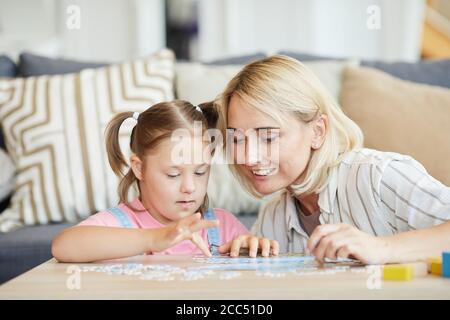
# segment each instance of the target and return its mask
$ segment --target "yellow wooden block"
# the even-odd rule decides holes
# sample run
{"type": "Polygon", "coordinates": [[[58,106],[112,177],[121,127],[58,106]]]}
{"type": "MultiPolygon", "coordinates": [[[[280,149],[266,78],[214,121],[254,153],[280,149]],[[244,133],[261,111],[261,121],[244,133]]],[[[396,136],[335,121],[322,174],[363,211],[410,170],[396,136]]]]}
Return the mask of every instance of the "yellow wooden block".
{"type": "Polygon", "coordinates": [[[437,275],[442,275],[442,258],[431,258],[427,260],[430,266],[430,270],[432,274],[437,275]]]}
{"type": "Polygon", "coordinates": [[[414,269],[412,265],[402,264],[396,264],[394,265],[385,265],[383,269],[383,276],[384,280],[386,280],[407,281],[412,279],[414,274],[414,269]]]}

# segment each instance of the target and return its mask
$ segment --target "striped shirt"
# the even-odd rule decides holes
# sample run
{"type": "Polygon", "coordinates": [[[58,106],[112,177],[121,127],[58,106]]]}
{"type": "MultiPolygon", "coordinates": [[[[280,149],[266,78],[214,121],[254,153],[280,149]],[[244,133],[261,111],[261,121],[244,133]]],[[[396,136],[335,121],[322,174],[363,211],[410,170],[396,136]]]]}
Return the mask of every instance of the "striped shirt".
{"type": "MultiPolygon", "coordinates": [[[[376,236],[391,235],[406,231],[430,227],[450,220],[450,188],[430,176],[422,165],[409,156],[388,152],[383,152],[370,149],[361,149],[347,154],[339,165],[330,170],[329,179],[325,188],[319,194],[318,204],[320,208],[319,224],[327,224],[344,223],[355,227],[362,231],[376,236]]],[[[252,229],[252,233],[258,236],[278,240],[280,247],[280,252],[305,252],[306,244],[309,236],[301,226],[294,198],[289,192],[284,191],[264,204],[261,208],[257,220],[252,229]]]]}

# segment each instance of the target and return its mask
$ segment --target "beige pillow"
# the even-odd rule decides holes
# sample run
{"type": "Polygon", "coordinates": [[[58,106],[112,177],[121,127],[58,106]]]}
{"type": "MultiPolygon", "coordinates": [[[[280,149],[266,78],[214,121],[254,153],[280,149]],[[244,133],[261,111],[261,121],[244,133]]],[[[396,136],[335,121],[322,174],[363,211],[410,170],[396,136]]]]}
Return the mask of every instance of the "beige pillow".
{"type": "MultiPolygon", "coordinates": [[[[0,231],[7,231],[21,224],[29,225],[65,221],[75,221],[95,212],[117,204],[117,180],[109,166],[106,155],[104,140],[104,131],[107,124],[116,113],[129,110],[142,111],[155,103],[173,99],[174,55],[170,50],[162,50],[154,55],[133,61],[98,69],[87,69],[74,74],[0,80],[0,120],[4,131],[6,144],[17,170],[17,174],[12,204],[0,217],[0,231]]],[[[129,142],[130,132],[135,123],[131,118],[125,121],[121,131],[121,146],[126,146],[129,142]]]]}
{"type": "Polygon", "coordinates": [[[377,70],[368,68],[353,68],[349,67],[344,70],[341,97],[341,104],[344,112],[362,128],[365,136],[365,146],[384,151],[390,151],[410,155],[423,164],[431,175],[446,185],[450,185],[450,90],[438,87],[404,81],[377,70]]]}

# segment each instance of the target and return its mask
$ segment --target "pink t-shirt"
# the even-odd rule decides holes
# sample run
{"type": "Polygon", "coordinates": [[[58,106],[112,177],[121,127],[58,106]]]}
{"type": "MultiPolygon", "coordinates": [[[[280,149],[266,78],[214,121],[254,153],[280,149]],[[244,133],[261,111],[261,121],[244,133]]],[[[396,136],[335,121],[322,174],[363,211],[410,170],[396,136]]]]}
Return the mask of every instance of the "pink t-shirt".
{"type": "MultiPolygon", "coordinates": [[[[245,226],[232,214],[224,209],[214,208],[216,219],[219,220],[220,240],[222,245],[240,235],[250,234],[245,226]]],[[[143,206],[139,198],[137,198],[129,204],[135,208],[143,211],[134,211],[123,203],[118,206],[123,212],[127,214],[134,228],[156,228],[165,226],[156,220],[143,206]]],[[[96,226],[117,227],[121,227],[121,225],[115,216],[108,211],[101,211],[89,217],[77,225],[80,226],[96,226]]],[[[156,252],[153,254],[203,254],[198,247],[189,240],[184,240],[176,245],[161,252],[156,252]]],[[[203,229],[200,233],[205,243],[208,243],[207,238],[207,230],[203,229]]]]}

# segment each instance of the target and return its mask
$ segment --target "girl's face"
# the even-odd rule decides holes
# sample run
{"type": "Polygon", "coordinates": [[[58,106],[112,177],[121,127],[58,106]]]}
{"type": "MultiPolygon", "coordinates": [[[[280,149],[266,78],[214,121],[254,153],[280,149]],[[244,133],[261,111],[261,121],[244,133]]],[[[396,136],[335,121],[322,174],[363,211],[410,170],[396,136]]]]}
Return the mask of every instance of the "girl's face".
{"type": "Polygon", "coordinates": [[[312,145],[315,148],[323,142],[324,125],[322,121],[305,123],[291,116],[288,122],[281,125],[275,120],[254,108],[246,105],[237,95],[233,95],[230,101],[228,112],[228,128],[234,132],[232,141],[234,148],[234,159],[236,164],[257,192],[263,195],[267,195],[302,181],[311,156],[312,145]],[[250,140],[250,136],[257,137],[250,140]]]}
{"type": "Polygon", "coordinates": [[[191,145],[191,152],[203,153],[203,160],[196,163],[189,161],[179,164],[176,155],[180,148],[180,142],[174,142],[169,138],[162,141],[153,152],[146,155],[143,162],[135,155],[131,156],[132,169],[139,181],[141,200],[145,208],[161,223],[166,224],[180,219],[190,215],[198,211],[204,200],[206,193],[209,174],[211,156],[208,151],[209,147],[207,143],[203,142],[201,137],[185,137],[184,146],[191,145]],[[194,145],[198,148],[194,150],[194,145]]]}

